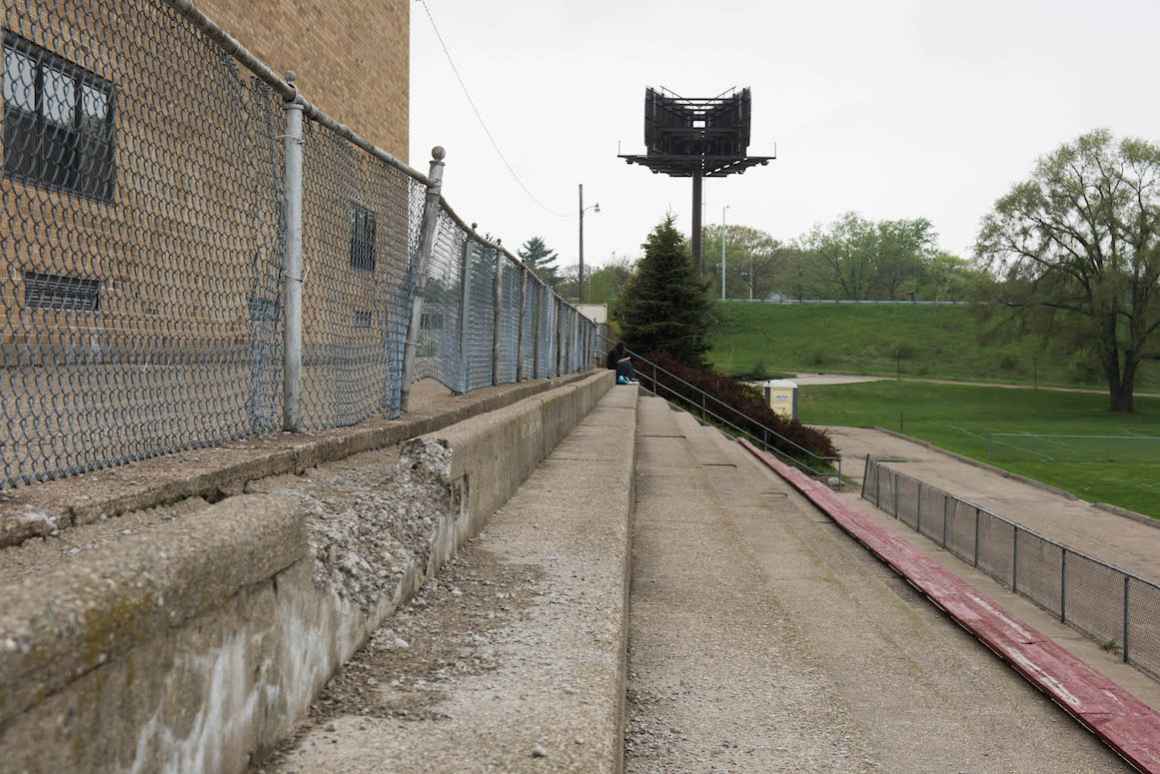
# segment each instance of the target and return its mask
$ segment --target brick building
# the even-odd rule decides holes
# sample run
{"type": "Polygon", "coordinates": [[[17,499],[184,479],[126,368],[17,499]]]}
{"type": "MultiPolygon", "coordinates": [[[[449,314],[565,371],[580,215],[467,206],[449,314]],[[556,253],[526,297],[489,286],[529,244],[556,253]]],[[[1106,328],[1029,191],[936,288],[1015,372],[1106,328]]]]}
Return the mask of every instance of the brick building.
{"type": "MultiPolygon", "coordinates": [[[[0,457],[7,481],[57,474],[269,430],[276,424],[283,110],[281,99],[163,0],[34,0],[4,5],[2,170],[0,191],[0,408],[9,420],[0,432],[0,457]]],[[[374,169],[366,157],[310,124],[306,140],[306,267],[313,274],[305,294],[308,367],[346,372],[342,386],[308,376],[308,399],[329,407],[317,426],[358,422],[381,385],[359,387],[365,369],[349,364],[351,352],[382,356],[386,289],[406,265],[409,189],[403,176],[374,169]]],[[[312,102],[402,160],[408,156],[409,0],[199,0],[195,5],[277,71],[295,70],[299,89],[312,102]]]]}

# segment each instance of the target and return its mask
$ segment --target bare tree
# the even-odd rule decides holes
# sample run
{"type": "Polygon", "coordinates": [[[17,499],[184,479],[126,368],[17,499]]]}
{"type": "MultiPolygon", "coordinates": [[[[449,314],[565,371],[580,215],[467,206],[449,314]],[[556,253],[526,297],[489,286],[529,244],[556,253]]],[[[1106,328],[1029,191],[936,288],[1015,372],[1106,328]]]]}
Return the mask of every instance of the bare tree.
{"type": "Polygon", "coordinates": [[[1048,331],[1061,324],[1081,326],[1086,332],[1091,349],[1098,355],[1109,390],[1111,410],[1133,412],[1135,380],[1141,360],[1154,355],[1145,349],[1160,323],[1157,283],[1160,276],[1160,146],[1136,138],[1116,142],[1108,131],[1100,130],[1082,136],[1038,160],[1030,179],[1016,185],[984,219],[976,245],[976,258],[997,278],[996,299],[1019,311],[1024,323],[1048,331]]]}

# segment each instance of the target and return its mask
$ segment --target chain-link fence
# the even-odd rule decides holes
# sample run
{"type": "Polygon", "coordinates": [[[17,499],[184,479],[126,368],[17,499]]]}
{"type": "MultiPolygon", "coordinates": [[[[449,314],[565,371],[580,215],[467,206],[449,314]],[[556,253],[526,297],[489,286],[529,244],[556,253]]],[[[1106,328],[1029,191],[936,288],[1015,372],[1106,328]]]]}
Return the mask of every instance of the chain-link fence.
{"type": "Polygon", "coordinates": [[[409,382],[432,377],[457,392],[578,371],[591,361],[589,323],[501,246],[475,234],[443,200],[437,180],[407,167],[320,112],[267,66],[220,33],[198,10],[169,0],[47,0],[4,5],[1,74],[3,82],[0,271],[0,488],[65,476],[138,459],[288,429],[313,431],[401,414],[409,382]]]}
{"type": "Polygon", "coordinates": [[[1160,586],[1049,539],[1010,520],[893,469],[867,457],[861,496],[917,531],[1082,632],[1097,640],[1106,650],[1118,652],[1124,661],[1160,678],[1160,586]]]}

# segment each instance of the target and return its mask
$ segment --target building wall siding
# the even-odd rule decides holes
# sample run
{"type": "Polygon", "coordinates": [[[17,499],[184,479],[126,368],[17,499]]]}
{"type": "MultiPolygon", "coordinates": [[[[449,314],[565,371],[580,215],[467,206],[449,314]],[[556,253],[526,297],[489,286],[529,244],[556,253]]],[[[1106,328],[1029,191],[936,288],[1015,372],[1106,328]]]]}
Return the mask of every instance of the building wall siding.
{"type": "Polygon", "coordinates": [[[409,51],[409,22],[410,0],[199,0],[198,7],[278,72],[295,71],[300,91],[321,109],[351,127],[399,159],[408,161],[409,51]]]}

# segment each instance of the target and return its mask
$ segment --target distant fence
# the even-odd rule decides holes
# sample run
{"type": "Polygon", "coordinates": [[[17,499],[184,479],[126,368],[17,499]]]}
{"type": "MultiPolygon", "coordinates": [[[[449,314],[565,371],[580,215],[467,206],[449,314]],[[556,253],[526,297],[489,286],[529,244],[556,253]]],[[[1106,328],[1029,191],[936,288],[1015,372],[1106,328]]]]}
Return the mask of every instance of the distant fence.
{"type": "Polygon", "coordinates": [[[188,3],[177,0],[41,0],[7,8],[3,27],[3,175],[0,180],[0,411],[0,488],[77,474],[142,458],[276,432],[333,428],[401,414],[411,382],[431,376],[456,392],[580,371],[593,361],[594,326],[501,245],[477,235],[441,197],[442,159],[435,159],[427,176],[405,165],[325,114],[188,3]]]}
{"type": "Polygon", "coordinates": [[[1042,536],[1006,518],[883,465],[880,461],[867,457],[861,496],[939,545],[1099,642],[1105,649],[1118,651],[1123,660],[1160,679],[1160,586],[1142,578],[1042,536]]]}
{"type": "Polygon", "coordinates": [[[752,303],[798,305],[815,305],[838,304],[863,305],[968,305],[973,302],[957,300],[909,300],[897,299],[875,300],[833,299],[796,299],[792,298],[764,299],[726,298],[721,300],[732,303],[752,303]]]}

